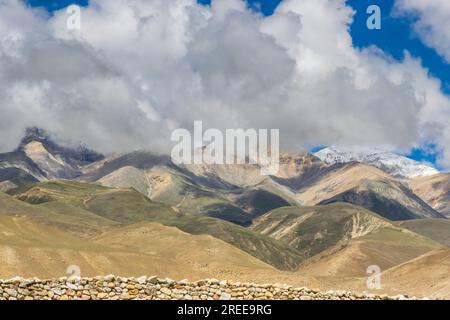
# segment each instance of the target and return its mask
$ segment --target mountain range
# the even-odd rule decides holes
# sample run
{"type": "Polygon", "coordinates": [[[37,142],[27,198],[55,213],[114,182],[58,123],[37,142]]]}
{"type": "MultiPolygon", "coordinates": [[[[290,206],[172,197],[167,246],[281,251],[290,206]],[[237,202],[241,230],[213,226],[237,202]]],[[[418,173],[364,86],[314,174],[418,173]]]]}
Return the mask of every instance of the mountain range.
{"type": "Polygon", "coordinates": [[[368,164],[376,167],[386,172],[395,178],[404,179],[409,179],[421,176],[427,176],[439,173],[438,170],[431,166],[394,153],[375,149],[351,150],[334,147],[327,147],[313,154],[329,165],[333,165],[339,163],[343,163],[356,162],[368,164]]]}
{"type": "Polygon", "coordinates": [[[441,285],[450,279],[450,265],[437,265],[442,257],[448,256],[450,241],[450,176],[429,166],[395,154],[375,150],[351,152],[332,147],[315,153],[281,154],[279,172],[272,176],[262,176],[258,165],[175,165],[168,156],[145,151],[137,151],[127,154],[106,156],[82,146],[59,146],[42,129],[30,128],[16,150],[0,155],[0,256],[4,262],[0,268],[0,278],[18,275],[47,277],[64,275],[68,263],[80,265],[87,274],[118,273],[126,274],[165,273],[166,277],[195,278],[214,277],[245,281],[283,282],[329,288],[343,288],[364,290],[366,270],[369,265],[378,265],[387,280],[384,291],[435,294],[427,285],[440,286],[435,297],[450,297],[450,288],[441,285]],[[440,270],[426,276],[428,281],[414,288],[407,285],[403,277],[393,276],[405,271],[418,278],[423,267],[440,270]]]}

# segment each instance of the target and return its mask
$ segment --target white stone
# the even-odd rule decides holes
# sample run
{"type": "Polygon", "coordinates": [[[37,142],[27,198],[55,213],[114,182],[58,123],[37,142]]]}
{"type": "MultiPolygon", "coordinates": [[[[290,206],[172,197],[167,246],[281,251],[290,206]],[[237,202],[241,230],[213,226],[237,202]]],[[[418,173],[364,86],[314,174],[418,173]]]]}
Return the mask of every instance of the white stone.
{"type": "Polygon", "coordinates": [[[136,278],[136,280],[137,282],[142,285],[143,284],[145,284],[147,280],[147,277],[145,276],[140,276],[142,277],[136,278]]]}
{"type": "Polygon", "coordinates": [[[220,295],[219,300],[229,300],[231,299],[231,295],[225,292],[224,292],[220,295]]]}

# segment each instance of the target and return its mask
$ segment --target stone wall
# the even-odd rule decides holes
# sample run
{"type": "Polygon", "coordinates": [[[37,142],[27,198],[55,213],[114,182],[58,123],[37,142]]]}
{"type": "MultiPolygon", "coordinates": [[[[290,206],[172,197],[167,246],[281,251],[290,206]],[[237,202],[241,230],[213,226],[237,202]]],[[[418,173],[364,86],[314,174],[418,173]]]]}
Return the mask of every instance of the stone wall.
{"type": "Polygon", "coordinates": [[[359,300],[363,299],[380,300],[384,299],[393,300],[408,299],[404,296],[389,297],[385,295],[366,295],[340,291],[319,292],[305,288],[294,288],[286,285],[243,283],[207,279],[190,283],[186,280],[177,281],[152,277],[125,278],[110,275],[103,277],[72,279],[63,278],[47,280],[15,278],[8,280],[0,280],[0,300],[68,300],[72,299],[87,300],[120,300],[143,299],[172,299],[195,300],[240,300],[261,299],[266,300],[279,299],[284,300],[288,299],[303,300],[359,300]]]}

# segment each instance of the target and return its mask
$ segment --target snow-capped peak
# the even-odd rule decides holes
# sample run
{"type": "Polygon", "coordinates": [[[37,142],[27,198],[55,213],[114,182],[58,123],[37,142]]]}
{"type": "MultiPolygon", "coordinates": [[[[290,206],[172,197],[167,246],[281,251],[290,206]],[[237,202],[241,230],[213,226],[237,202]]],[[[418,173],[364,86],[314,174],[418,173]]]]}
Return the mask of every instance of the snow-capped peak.
{"type": "Polygon", "coordinates": [[[437,174],[439,171],[431,166],[394,153],[375,149],[356,150],[354,149],[348,150],[335,147],[328,147],[315,153],[316,156],[326,163],[332,165],[338,163],[358,162],[372,165],[388,173],[397,178],[404,179],[410,179],[420,176],[437,174]]]}

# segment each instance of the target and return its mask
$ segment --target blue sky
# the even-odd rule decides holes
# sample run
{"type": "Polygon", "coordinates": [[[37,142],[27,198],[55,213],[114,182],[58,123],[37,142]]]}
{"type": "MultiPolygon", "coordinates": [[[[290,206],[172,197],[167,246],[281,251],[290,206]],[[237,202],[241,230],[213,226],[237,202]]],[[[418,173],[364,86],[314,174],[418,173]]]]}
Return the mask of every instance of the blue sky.
{"type": "MultiPolygon", "coordinates": [[[[450,65],[446,63],[434,50],[424,45],[414,34],[412,30],[412,25],[416,18],[411,16],[407,17],[395,17],[392,13],[394,0],[348,0],[348,3],[355,9],[356,13],[353,24],[351,27],[351,33],[353,40],[355,46],[363,48],[374,44],[396,59],[400,60],[403,58],[405,50],[409,51],[413,56],[421,59],[423,66],[427,68],[431,75],[440,79],[442,83],[442,91],[450,95],[450,65]],[[382,30],[369,30],[366,26],[367,15],[366,10],[368,6],[374,4],[379,5],[382,13],[382,30]]],[[[69,4],[76,3],[84,6],[88,4],[88,0],[25,0],[32,6],[41,6],[47,8],[50,12],[65,7],[69,4]]],[[[283,0],[247,0],[249,4],[254,10],[262,12],[265,15],[271,15],[278,5],[283,0]]],[[[432,145],[423,150],[414,150],[409,156],[415,159],[435,163],[439,153],[432,145]]],[[[211,0],[197,0],[203,4],[209,4],[211,0]]]]}
{"type": "Polygon", "coordinates": [[[51,11],[57,10],[66,7],[71,4],[78,4],[84,6],[88,5],[88,0],[26,0],[26,2],[32,6],[37,7],[44,7],[51,11]]]}

